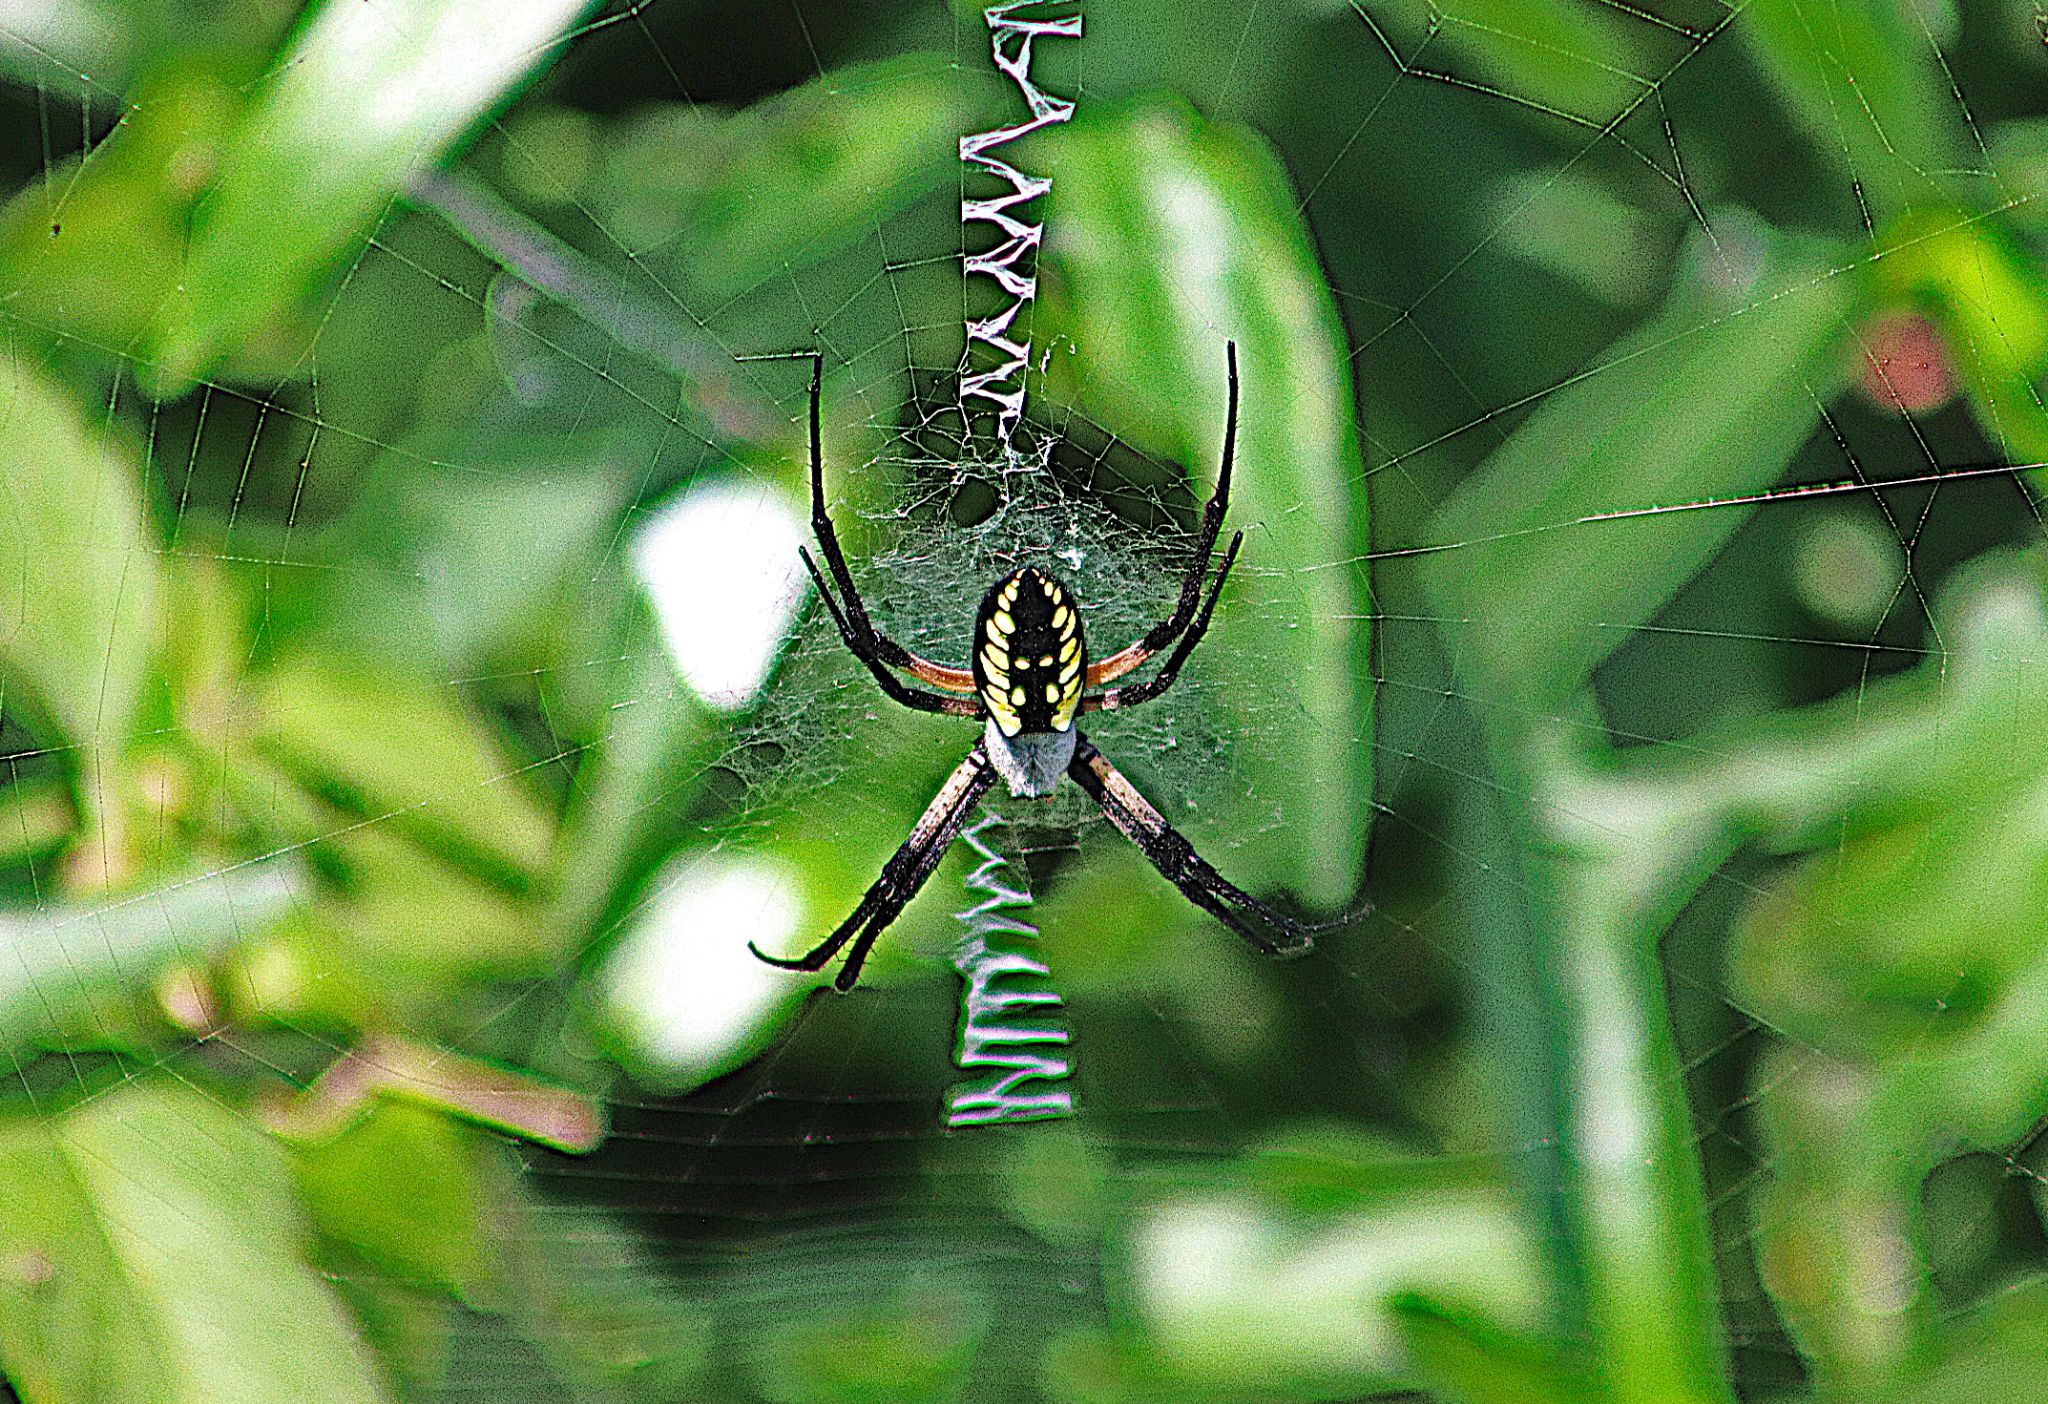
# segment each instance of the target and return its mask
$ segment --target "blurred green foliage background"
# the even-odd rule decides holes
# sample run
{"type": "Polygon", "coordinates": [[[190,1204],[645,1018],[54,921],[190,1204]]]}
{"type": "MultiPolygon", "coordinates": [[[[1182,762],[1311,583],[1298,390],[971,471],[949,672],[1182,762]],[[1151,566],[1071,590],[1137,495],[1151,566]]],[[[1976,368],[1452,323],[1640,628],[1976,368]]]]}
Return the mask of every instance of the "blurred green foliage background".
{"type": "Polygon", "coordinates": [[[1033,70],[1080,111],[1021,150],[1050,177],[1031,415],[1055,450],[1042,473],[1000,469],[949,412],[962,341],[958,137],[1020,115],[972,3],[481,0],[39,0],[0,10],[0,1041],[0,1372],[29,1404],[437,1400],[1436,1400],[1446,1404],[2025,1400],[2047,1343],[2048,567],[2036,481],[2048,451],[2048,27],[2020,0],[1101,2],[1033,70]],[[745,954],[805,947],[849,910],[970,739],[963,725],[890,709],[803,598],[804,363],[760,357],[820,347],[833,506],[874,610],[907,643],[958,660],[983,583],[1019,559],[1051,559],[1081,592],[1099,653],[1164,613],[1223,437],[1223,342],[1236,340],[1246,384],[1232,520],[1249,538],[1214,631],[1171,698],[1098,728],[1104,745],[1233,880],[1311,911],[1377,907],[1303,961],[1269,965],[1185,903],[1072,794],[1040,812],[995,803],[1074,1036],[1076,1118],[948,1134],[957,858],[884,940],[859,992],[838,1000],[745,954]]]}

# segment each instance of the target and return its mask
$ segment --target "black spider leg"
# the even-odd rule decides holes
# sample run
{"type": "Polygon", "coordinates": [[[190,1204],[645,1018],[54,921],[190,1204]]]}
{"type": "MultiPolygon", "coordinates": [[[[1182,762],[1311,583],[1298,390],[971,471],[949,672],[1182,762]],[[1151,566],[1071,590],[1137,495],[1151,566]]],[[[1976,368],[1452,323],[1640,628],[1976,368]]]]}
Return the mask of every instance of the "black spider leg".
{"type": "Polygon", "coordinates": [[[1195,617],[1204,579],[1214,558],[1215,545],[1228,507],[1239,415],[1240,385],[1236,344],[1233,340],[1226,344],[1228,391],[1225,439],[1215,488],[1204,508],[1200,525],[1200,540],[1191,557],[1174,610],[1142,638],[1137,647],[1142,655],[1153,654],[1181,635],[1195,617]]]}
{"type": "Polygon", "coordinates": [[[813,578],[820,596],[833,618],[843,642],[864,664],[890,698],[907,707],[941,714],[972,717],[980,714],[979,702],[973,697],[946,695],[910,686],[894,675],[870,649],[873,636],[864,637],[833,595],[808,552],[800,549],[800,555],[813,578]]]}
{"type": "Polygon", "coordinates": [[[928,880],[978,802],[997,778],[979,739],[932,800],[904,843],[889,860],[849,917],[823,942],[799,958],[771,957],[749,942],[749,949],[762,961],[781,968],[808,971],[820,970],[851,940],[853,945],[833,984],[842,994],[853,987],[872,945],[928,880]]]}
{"type": "Polygon", "coordinates": [[[1240,386],[1236,343],[1232,340],[1226,344],[1228,390],[1225,438],[1215,488],[1204,508],[1201,523],[1201,539],[1183,579],[1181,592],[1172,615],[1147,634],[1141,644],[1147,652],[1155,652],[1180,635],[1195,617],[1202,584],[1212,562],[1220,528],[1228,508],[1239,416],[1240,386]]]}
{"type": "Polygon", "coordinates": [[[1130,707],[1155,699],[1172,687],[1182,666],[1206,633],[1222,588],[1238,555],[1243,539],[1242,530],[1232,536],[1210,589],[1193,621],[1158,672],[1147,680],[1110,689],[1087,699],[1084,705],[1089,710],[1111,710],[1130,707]]]}
{"type": "Polygon", "coordinates": [[[833,618],[844,643],[868,669],[889,697],[903,705],[928,712],[965,716],[979,716],[979,704],[970,697],[953,697],[907,685],[888,670],[891,666],[910,672],[917,662],[907,650],[880,632],[870,620],[851,575],[826,507],[823,484],[821,427],[822,352],[812,352],[813,373],[809,389],[809,456],[812,528],[845,604],[836,599],[807,549],[798,550],[833,618]]]}
{"type": "Polygon", "coordinates": [[[1191,846],[1085,736],[1081,736],[1068,769],[1069,776],[1097,803],[1107,817],[1187,899],[1211,914],[1261,952],[1281,956],[1299,955],[1312,948],[1314,934],[1349,923],[1365,913],[1361,910],[1327,923],[1304,923],[1272,908],[1228,881],[1191,846]],[[1247,912],[1278,935],[1271,935],[1247,918],[1247,912]]]}

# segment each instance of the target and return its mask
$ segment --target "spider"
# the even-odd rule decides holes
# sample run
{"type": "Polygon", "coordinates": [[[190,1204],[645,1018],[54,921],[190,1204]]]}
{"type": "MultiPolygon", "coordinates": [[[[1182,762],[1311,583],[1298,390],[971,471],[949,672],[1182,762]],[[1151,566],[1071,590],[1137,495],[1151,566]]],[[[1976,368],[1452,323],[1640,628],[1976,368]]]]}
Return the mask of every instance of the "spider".
{"type": "Polygon", "coordinates": [[[874,943],[927,881],[975,806],[999,777],[1016,797],[1048,798],[1064,773],[1182,894],[1264,953],[1285,957],[1306,952],[1316,933],[1352,920],[1358,913],[1327,923],[1305,924],[1270,907],[1223,878],[1074,724],[1078,713],[1133,707],[1165,694],[1205,632],[1244,535],[1234,532],[1206,594],[1203,589],[1228,501],[1240,401],[1235,342],[1227,347],[1228,399],[1226,430],[1216,487],[1201,516],[1200,537],[1171,614],[1136,642],[1099,661],[1090,661],[1077,602],[1063,584],[1044,568],[1027,564],[996,581],[982,597],[973,632],[978,648],[968,668],[953,668],[912,653],[873,625],[854,583],[825,505],[820,442],[821,355],[814,353],[809,401],[811,524],[839,597],[807,549],[799,552],[843,641],[892,700],[916,710],[985,720],[984,731],[850,915],[822,942],[802,956],[784,958],[749,948],[770,966],[818,972],[852,942],[834,986],[842,993],[851,990],[874,943]],[[1149,680],[1093,691],[1139,668],[1171,643],[1175,647],[1149,680]],[[890,669],[900,670],[940,691],[909,686],[890,669]]]}

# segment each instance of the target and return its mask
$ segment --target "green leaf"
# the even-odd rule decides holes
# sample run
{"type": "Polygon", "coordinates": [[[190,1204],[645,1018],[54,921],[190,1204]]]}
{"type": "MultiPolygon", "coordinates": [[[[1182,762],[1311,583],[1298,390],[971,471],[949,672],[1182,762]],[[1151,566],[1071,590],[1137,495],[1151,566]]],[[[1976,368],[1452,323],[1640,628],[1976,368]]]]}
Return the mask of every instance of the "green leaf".
{"type": "Polygon", "coordinates": [[[1461,82],[1498,92],[1535,110],[1532,114],[1552,128],[1558,115],[1593,131],[1607,126],[1644,98],[1650,73],[1670,65],[1669,57],[1659,63],[1648,41],[1655,33],[1625,12],[1563,0],[1433,0],[1426,7],[1386,0],[1358,0],[1358,7],[1379,40],[1430,71],[1447,66],[1461,82]]]}
{"type": "Polygon", "coordinates": [[[1896,0],[1750,0],[1732,26],[1820,155],[1836,164],[1845,195],[1852,181],[1882,216],[1896,214],[1909,204],[1942,197],[1938,173],[1966,169],[1977,154],[1937,46],[1915,27],[1925,23],[1896,0]]]}
{"type": "Polygon", "coordinates": [[[1746,1007],[1766,1015],[1777,1033],[1846,1055],[1928,1053],[1973,1024],[2027,966],[2041,960],[2048,937],[2039,916],[2048,906],[2048,785],[2036,777],[2034,786],[1975,805],[1959,805],[1924,821],[1852,838],[1790,870],[1745,911],[1734,928],[1733,976],[1746,1007]]]}
{"type": "Polygon", "coordinates": [[[185,57],[164,64],[131,93],[120,121],[88,154],[53,166],[41,181],[28,184],[0,214],[0,295],[12,319],[79,338],[89,345],[115,353],[134,346],[175,286],[182,267],[192,208],[244,103],[240,88],[256,75],[185,57]]]}
{"type": "Polygon", "coordinates": [[[1983,1404],[1987,1401],[2022,1399],[2040,1386],[2042,1358],[2048,1355],[2048,1285],[2038,1282],[2027,1283],[1947,1320],[1941,1329],[1937,1356],[1931,1367],[1872,1395],[1873,1404],[1983,1404]]]}
{"type": "Polygon", "coordinates": [[[147,352],[157,393],[168,396],[187,389],[280,312],[295,307],[318,279],[347,259],[410,178],[436,164],[461,136],[561,47],[560,37],[589,0],[415,0],[400,7],[329,0],[317,6],[278,59],[247,117],[224,147],[219,171],[198,212],[182,282],[155,319],[147,352]]]}
{"type": "MultiPolygon", "coordinates": [[[[837,69],[790,91],[730,113],[694,103],[662,105],[616,125],[604,141],[604,170],[589,197],[614,238],[627,248],[663,250],[657,262],[677,267],[702,294],[726,299],[779,272],[816,261],[857,239],[873,237],[877,222],[957,178],[957,141],[971,119],[1007,95],[985,71],[961,67],[950,53],[916,53],[837,69]]],[[[520,153],[507,151],[507,166],[520,164],[520,153]]]]}
{"type": "Polygon", "coordinates": [[[344,876],[338,892],[325,893],[280,930],[284,948],[297,958],[280,967],[267,966],[251,1017],[320,1021],[339,1017],[345,1024],[395,1017],[407,1022],[434,1021],[453,989],[492,979],[540,978],[556,969],[564,953],[564,937],[531,900],[514,896],[434,854],[387,824],[354,825],[335,819],[342,831],[320,841],[319,853],[337,860],[344,876]]]}
{"type": "Polygon", "coordinates": [[[442,667],[446,660],[474,660],[486,647],[529,641],[568,578],[590,579],[599,549],[610,544],[629,483],[645,467],[630,436],[621,434],[528,435],[470,429],[425,433],[380,456],[368,471],[348,512],[322,537],[321,550],[349,565],[329,597],[341,628],[363,643],[424,669],[442,667]]]}
{"type": "Polygon", "coordinates": [[[1156,1359],[1196,1393],[1280,1399],[1323,1399],[1363,1394],[1403,1382],[1409,1368],[1400,1303],[1415,1293],[1468,1305],[1520,1332],[1541,1328],[1547,1307],[1539,1248],[1489,1162],[1425,1158],[1392,1150],[1352,1131],[1305,1128],[1254,1157],[1227,1165],[1215,1184],[1162,1194],[1129,1220],[1123,1230],[1121,1285],[1156,1359]]]}
{"type": "Polygon", "coordinates": [[[553,824],[517,767],[449,688],[419,685],[405,677],[343,658],[302,655],[283,663],[266,681],[260,714],[257,744],[303,784],[363,818],[376,820],[502,885],[522,889],[543,866],[553,835],[553,824]]]}
{"type": "Polygon", "coordinates": [[[991,1324],[986,1303],[950,1283],[912,1281],[889,1298],[847,1315],[777,1325],[766,1332],[759,1373],[759,1391],[775,1404],[940,1404],[961,1398],[977,1346],[991,1324]]]}
{"type": "Polygon", "coordinates": [[[1416,1373],[1440,1404],[1584,1404],[1596,1395],[1592,1383],[1568,1364],[1556,1346],[1501,1330],[1483,1318],[1415,1294],[1395,1300],[1390,1308],[1403,1327],[1405,1349],[1416,1373]]]}
{"type": "Polygon", "coordinates": [[[293,902],[300,878],[287,862],[270,861],[230,867],[97,908],[59,908],[38,913],[0,913],[0,1047],[10,1047],[91,1024],[106,1000],[127,1000],[163,969],[207,959],[262,930],[293,902]]]}
{"type": "Polygon", "coordinates": [[[709,1358],[714,1329],[707,1309],[680,1293],[643,1251],[641,1240],[620,1221],[589,1211],[507,1197],[499,1221],[509,1225],[506,1272],[507,1314],[564,1382],[566,1399],[592,1404],[663,1403],[705,1396],[698,1387],[709,1358]]]}
{"type": "Polygon", "coordinates": [[[306,1259],[306,1233],[276,1144],[219,1104],[181,1085],[130,1083],[48,1122],[13,1122],[0,1131],[0,1251],[11,1270],[0,1278],[0,1357],[27,1404],[217,1404],[228,1399],[240,1404],[375,1404],[383,1398],[375,1367],[331,1290],[306,1259]]]}
{"type": "Polygon", "coordinates": [[[40,860],[74,831],[78,820],[69,785],[53,776],[40,779],[23,777],[8,784],[6,797],[0,800],[0,866],[40,860]]]}
{"type": "Polygon", "coordinates": [[[322,1254],[320,1261],[336,1290],[359,1324],[363,1335],[401,1399],[432,1398],[435,1390],[445,1388],[453,1334],[462,1315],[459,1307],[443,1295],[408,1283],[375,1268],[343,1249],[335,1248],[322,1254]]]}
{"type": "Polygon", "coordinates": [[[1753,509],[1735,504],[1668,513],[1654,510],[1755,493],[1772,485],[1820,421],[1821,406],[1847,374],[1846,344],[1865,284],[1834,269],[1849,260],[1842,249],[1780,234],[1733,216],[1718,221],[1719,246],[1703,252],[1664,308],[1579,375],[1549,393],[1434,517],[1421,568],[1446,623],[1447,642],[1467,683],[1489,698],[1511,698],[1515,713],[1555,712],[1584,685],[1595,667],[1665,604],[1722,546],[1753,509]]]}
{"type": "Polygon", "coordinates": [[[1943,348],[1954,362],[1980,421],[2006,458],[2027,464],[2048,461],[2048,414],[2033,383],[2048,356],[2048,295],[2044,295],[2034,259],[1997,225],[1946,206],[1912,209],[1885,230],[1885,249],[1875,271],[1890,296],[1926,305],[1941,332],[1943,348]]]}
{"type": "MultiPolygon", "coordinates": [[[[105,408],[91,414],[18,350],[0,351],[0,662],[7,678],[23,686],[69,740],[87,751],[79,769],[87,770],[91,754],[123,745],[139,702],[160,583],[159,559],[147,532],[130,446],[105,408]]],[[[84,802],[99,807],[97,786],[81,785],[84,802]]]]}
{"type": "Polygon", "coordinates": [[[330,1140],[297,1146],[292,1161],[299,1192],[319,1232],[347,1245],[378,1268],[407,1282],[459,1296],[491,1263],[491,1244],[484,1227],[486,1177],[490,1172],[491,1140],[436,1110],[392,1097],[372,1098],[368,1111],[330,1140]]]}
{"type": "Polygon", "coordinates": [[[1250,794],[1238,839],[1244,868],[1326,907],[1350,900],[1362,865],[1371,781],[1371,678],[1366,493],[1341,325],[1285,174],[1269,148],[1245,129],[1203,122],[1183,106],[1157,101],[1094,112],[1044,145],[1057,203],[1044,250],[1045,295],[1035,332],[1041,346],[1069,340],[1080,352],[1053,362],[1054,389],[1128,441],[1185,466],[1206,494],[1218,464],[1226,420],[1226,340],[1238,342],[1244,394],[1228,527],[1244,527],[1247,543],[1196,671],[1238,655],[1238,693],[1252,700],[1228,731],[1238,744],[1237,774],[1250,794]],[[1213,252],[1199,260],[1173,255],[1193,245],[1213,252]]]}

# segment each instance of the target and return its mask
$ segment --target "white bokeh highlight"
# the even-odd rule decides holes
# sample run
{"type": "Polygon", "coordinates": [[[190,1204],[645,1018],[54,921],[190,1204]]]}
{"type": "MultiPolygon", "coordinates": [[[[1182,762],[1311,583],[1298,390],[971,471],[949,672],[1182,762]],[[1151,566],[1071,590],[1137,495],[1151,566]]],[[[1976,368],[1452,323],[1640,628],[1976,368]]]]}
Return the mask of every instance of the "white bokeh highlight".
{"type": "Polygon", "coordinates": [[[747,705],[757,695],[794,620],[808,584],[798,556],[805,528],[793,505],[771,487],[741,480],[717,479],[697,486],[653,511],[630,546],[633,569],[653,606],[666,647],[685,683],[706,703],[723,711],[747,705]]]}
{"type": "Polygon", "coordinates": [[[608,1027],[642,1070],[670,1080],[695,1082],[717,1075],[744,1061],[773,1029],[778,1009],[802,997],[812,985],[760,961],[747,949],[750,940],[765,950],[782,951],[792,946],[802,912],[797,874],[790,865],[758,855],[712,854],[691,859],[665,873],[629,933],[605,960],[596,980],[608,1027]]]}

